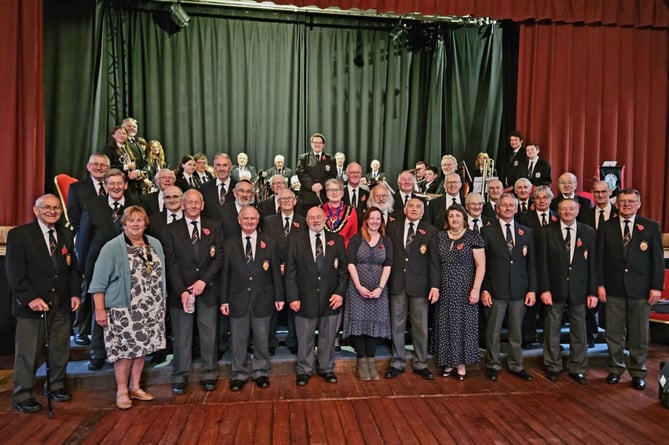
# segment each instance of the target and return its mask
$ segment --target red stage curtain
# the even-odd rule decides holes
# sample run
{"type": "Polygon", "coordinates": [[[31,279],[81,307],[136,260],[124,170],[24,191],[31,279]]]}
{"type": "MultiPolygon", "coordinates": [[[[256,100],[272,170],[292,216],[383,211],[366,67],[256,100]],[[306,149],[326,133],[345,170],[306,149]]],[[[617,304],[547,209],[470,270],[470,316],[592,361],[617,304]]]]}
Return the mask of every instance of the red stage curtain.
{"type": "Polygon", "coordinates": [[[510,19],[514,21],[521,21],[532,19],[571,23],[596,23],[638,26],[669,27],[669,10],[665,0],[495,0],[272,0],[279,4],[290,4],[298,6],[317,6],[323,8],[336,5],[342,9],[351,9],[355,8],[365,10],[374,9],[379,12],[394,12],[398,14],[406,14],[417,11],[425,15],[471,15],[479,17],[487,16],[498,19],[510,19]]]}
{"type": "Polygon", "coordinates": [[[3,87],[2,100],[0,100],[0,151],[1,155],[0,186],[3,196],[0,212],[0,225],[15,225],[24,223],[34,218],[32,208],[35,198],[41,194],[44,187],[44,167],[45,163],[44,146],[42,52],[43,18],[42,0],[0,1],[0,58],[2,65],[0,72],[0,83],[3,87]]]}
{"type": "MultiPolygon", "coordinates": [[[[571,171],[580,178],[580,187],[588,191],[597,166],[604,160],[615,160],[626,166],[626,186],[636,187],[642,194],[642,213],[658,221],[669,215],[667,185],[667,105],[668,91],[667,68],[669,47],[666,30],[556,24],[521,25],[520,38],[517,113],[517,127],[525,132],[527,139],[538,142],[542,147],[542,155],[551,161],[555,179],[560,172],[571,171]]],[[[664,231],[669,231],[669,218],[664,218],[664,231]]]]}

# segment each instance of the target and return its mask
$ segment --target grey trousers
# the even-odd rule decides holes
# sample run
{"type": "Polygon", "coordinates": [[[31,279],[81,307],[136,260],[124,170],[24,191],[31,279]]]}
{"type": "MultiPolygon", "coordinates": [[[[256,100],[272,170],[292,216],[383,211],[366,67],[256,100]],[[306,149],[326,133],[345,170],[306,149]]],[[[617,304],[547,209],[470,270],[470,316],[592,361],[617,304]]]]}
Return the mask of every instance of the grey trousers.
{"type": "Polygon", "coordinates": [[[231,362],[231,380],[239,380],[246,381],[251,375],[253,379],[263,376],[268,376],[271,368],[268,339],[268,335],[270,323],[270,316],[264,317],[253,317],[250,309],[245,316],[239,317],[230,317],[231,341],[230,347],[232,359],[231,362]],[[247,352],[250,335],[253,339],[253,352],[251,369],[249,369],[247,352]]]}
{"type": "Polygon", "coordinates": [[[410,328],[413,347],[413,359],[412,366],[414,370],[427,369],[427,350],[428,324],[429,300],[425,297],[410,297],[403,291],[401,294],[390,294],[390,308],[392,343],[392,356],[390,362],[390,366],[404,371],[406,360],[405,336],[407,317],[410,317],[410,328]]]}
{"type": "Polygon", "coordinates": [[[200,351],[203,363],[200,375],[201,380],[214,380],[218,378],[219,372],[217,357],[217,333],[218,305],[208,306],[196,298],[196,311],[192,314],[185,313],[182,308],[169,307],[171,321],[174,340],[173,346],[174,354],[172,378],[174,384],[186,382],[192,367],[192,352],[193,322],[197,323],[199,333],[200,351]]]}
{"type": "Polygon", "coordinates": [[[307,318],[296,314],[295,319],[296,332],[298,347],[296,366],[296,370],[297,374],[304,374],[311,375],[316,370],[314,352],[315,340],[315,332],[318,328],[318,340],[317,349],[318,369],[320,373],[330,372],[334,371],[334,344],[337,333],[339,316],[338,314],[313,318],[307,318]]]}
{"type": "Polygon", "coordinates": [[[562,369],[562,361],[560,349],[560,331],[565,310],[568,311],[570,334],[570,353],[567,368],[569,373],[584,373],[587,367],[586,309],[586,304],[574,305],[567,306],[563,303],[550,306],[544,305],[545,316],[544,323],[544,364],[547,371],[554,372],[560,372],[562,369]]]}
{"type": "Polygon", "coordinates": [[[609,363],[608,367],[609,373],[620,375],[625,370],[624,351],[626,347],[630,352],[628,370],[631,376],[645,378],[648,372],[645,365],[647,357],[649,337],[649,322],[650,306],[647,299],[619,297],[608,295],[606,309],[606,338],[609,354],[609,363]]]}
{"type": "Polygon", "coordinates": [[[502,325],[506,315],[507,318],[507,325],[509,334],[509,352],[507,360],[509,368],[512,372],[517,372],[523,370],[521,342],[521,338],[522,322],[525,310],[524,300],[501,300],[493,298],[493,304],[491,308],[488,308],[488,321],[486,333],[486,343],[485,366],[489,369],[494,369],[498,371],[501,369],[500,350],[500,337],[502,325]]]}

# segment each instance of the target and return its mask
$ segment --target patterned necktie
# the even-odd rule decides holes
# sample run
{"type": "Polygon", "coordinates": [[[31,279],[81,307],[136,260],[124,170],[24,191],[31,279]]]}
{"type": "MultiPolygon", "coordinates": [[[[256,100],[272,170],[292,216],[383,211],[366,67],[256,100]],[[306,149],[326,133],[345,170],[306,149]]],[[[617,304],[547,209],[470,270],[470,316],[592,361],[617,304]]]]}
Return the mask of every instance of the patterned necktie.
{"type": "Polygon", "coordinates": [[[566,233],[564,240],[565,250],[566,250],[569,261],[570,263],[571,261],[571,228],[569,227],[565,227],[566,233]]]}
{"type": "Polygon", "coordinates": [[[510,223],[506,223],[506,243],[507,249],[510,253],[512,251],[514,247],[514,243],[512,233],[510,227],[510,223]]]}
{"type": "Polygon", "coordinates": [[[544,226],[548,224],[547,221],[546,213],[542,213],[541,225],[544,226]]]}
{"type": "Polygon", "coordinates": [[[246,261],[249,268],[252,268],[253,264],[253,254],[251,242],[251,236],[247,236],[245,237],[246,241],[245,250],[246,261]]]}
{"type": "Polygon", "coordinates": [[[625,225],[623,233],[623,242],[624,254],[626,258],[629,250],[629,245],[631,241],[631,236],[630,225],[629,227],[630,221],[628,220],[624,220],[625,225]]]}
{"type": "Polygon", "coordinates": [[[102,182],[98,182],[98,196],[102,197],[106,196],[106,192],[105,190],[102,182]]]}
{"type": "Polygon", "coordinates": [[[193,181],[193,183],[195,188],[199,188],[202,183],[202,182],[199,175],[198,174],[194,174],[191,178],[193,181]]]}
{"type": "Polygon", "coordinates": [[[220,185],[219,194],[219,204],[222,205],[225,203],[226,197],[226,193],[225,186],[222,182],[220,185]]]}
{"type": "Polygon", "coordinates": [[[321,238],[321,234],[319,233],[314,236],[316,236],[315,247],[315,253],[316,263],[319,270],[321,269],[324,252],[323,245],[321,238]]]}
{"type": "Polygon", "coordinates": [[[284,234],[284,236],[287,236],[289,234],[290,230],[290,219],[289,217],[285,217],[285,223],[283,228],[284,234]]]}
{"type": "Polygon", "coordinates": [[[597,225],[597,229],[598,228],[605,222],[605,211],[602,209],[600,209],[599,214],[597,225]]]}
{"type": "Polygon", "coordinates": [[[406,242],[405,247],[408,247],[415,237],[414,224],[413,222],[409,222],[409,227],[407,231],[406,242]]]}
{"type": "Polygon", "coordinates": [[[200,238],[198,229],[197,225],[197,221],[192,221],[191,223],[193,227],[192,229],[191,236],[191,242],[193,246],[196,255],[199,255],[199,242],[200,238]]]}
{"type": "Polygon", "coordinates": [[[474,230],[476,233],[480,233],[480,228],[479,230],[478,223],[479,219],[478,218],[474,218],[473,221],[474,230]]]}
{"type": "Polygon", "coordinates": [[[49,248],[50,256],[54,259],[55,259],[56,247],[57,245],[56,240],[54,235],[54,231],[55,230],[51,229],[48,232],[49,248]]]}
{"type": "Polygon", "coordinates": [[[351,205],[353,208],[357,208],[357,198],[356,193],[357,189],[353,189],[352,192],[351,201],[351,205]]]}

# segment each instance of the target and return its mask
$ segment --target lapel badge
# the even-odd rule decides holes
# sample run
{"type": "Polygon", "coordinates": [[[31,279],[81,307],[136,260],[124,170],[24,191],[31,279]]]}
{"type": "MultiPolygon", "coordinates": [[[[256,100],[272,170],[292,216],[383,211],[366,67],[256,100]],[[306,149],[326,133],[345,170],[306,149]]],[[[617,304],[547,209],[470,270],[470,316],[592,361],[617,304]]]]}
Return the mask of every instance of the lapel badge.
{"type": "Polygon", "coordinates": [[[68,253],[65,257],[67,267],[68,265],[68,268],[71,264],[72,258],[71,259],[71,254],[68,253]]]}
{"type": "Polygon", "coordinates": [[[325,165],[325,169],[328,173],[331,169],[331,166],[328,164],[325,165]]]}
{"type": "Polygon", "coordinates": [[[212,257],[213,259],[216,253],[216,247],[212,245],[209,251],[211,259],[212,257]]]}
{"type": "Polygon", "coordinates": [[[333,263],[334,269],[338,269],[339,262],[337,257],[335,257],[333,263]]]}
{"type": "Polygon", "coordinates": [[[588,249],[585,249],[584,252],[584,260],[586,260],[587,262],[588,258],[588,249]]]}
{"type": "Polygon", "coordinates": [[[648,243],[646,241],[642,241],[640,244],[640,249],[643,253],[644,252],[648,249],[648,243]]]}
{"type": "Polygon", "coordinates": [[[421,244],[420,249],[419,249],[421,254],[424,255],[427,251],[427,245],[425,244],[421,244]]]}
{"type": "Polygon", "coordinates": [[[262,267],[265,272],[267,272],[269,270],[270,266],[269,260],[265,259],[263,262],[262,267]]]}
{"type": "Polygon", "coordinates": [[[528,249],[526,245],[523,245],[522,250],[522,254],[524,257],[527,256],[528,249]]]}

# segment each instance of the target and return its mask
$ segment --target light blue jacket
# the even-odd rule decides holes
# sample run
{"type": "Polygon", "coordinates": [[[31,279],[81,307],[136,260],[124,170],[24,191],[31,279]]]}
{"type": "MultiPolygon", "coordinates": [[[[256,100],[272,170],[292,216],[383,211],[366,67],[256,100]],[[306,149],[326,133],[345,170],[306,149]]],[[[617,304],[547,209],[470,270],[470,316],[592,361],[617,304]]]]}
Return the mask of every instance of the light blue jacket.
{"type": "MultiPolygon", "coordinates": [[[[95,265],[92,279],[88,290],[90,294],[101,292],[105,294],[105,307],[129,308],[131,303],[130,289],[131,285],[131,277],[124,234],[122,233],[105,244],[101,250],[95,265]]],[[[163,249],[159,241],[151,236],[147,236],[149,243],[160,259],[162,266],[162,274],[161,278],[162,284],[163,299],[166,300],[166,264],[163,249]]]]}

